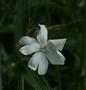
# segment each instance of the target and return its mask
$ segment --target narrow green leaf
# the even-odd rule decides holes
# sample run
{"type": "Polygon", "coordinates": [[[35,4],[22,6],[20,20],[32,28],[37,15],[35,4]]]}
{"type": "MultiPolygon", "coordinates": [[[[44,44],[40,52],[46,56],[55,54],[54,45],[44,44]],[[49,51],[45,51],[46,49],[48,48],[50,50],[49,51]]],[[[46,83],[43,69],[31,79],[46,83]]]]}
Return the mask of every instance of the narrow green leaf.
{"type": "Polygon", "coordinates": [[[37,73],[30,70],[27,68],[27,70],[25,74],[24,75],[25,80],[36,90],[50,90],[50,88],[47,81],[43,76],[38,76],[40,75],[36,74],[37,73]]]}

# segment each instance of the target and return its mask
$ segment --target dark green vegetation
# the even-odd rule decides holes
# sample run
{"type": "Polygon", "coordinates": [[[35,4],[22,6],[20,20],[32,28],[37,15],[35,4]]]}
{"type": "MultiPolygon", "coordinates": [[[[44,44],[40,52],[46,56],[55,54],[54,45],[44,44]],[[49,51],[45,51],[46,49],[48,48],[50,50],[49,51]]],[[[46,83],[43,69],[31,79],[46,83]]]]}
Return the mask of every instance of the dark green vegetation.
{"type": "Polygon", "coordinates": [[[86,90],[86,1],[84,0],[15,0],[0,0],[0,90],[10,90],[86,90]],[[67,42],[62,52],[66,58],[66,61],[64,66],[55,66],[49,65],[49,68],[47,74],[43,76],[39,76],[36,72],[31,71],[27,66],[27,61],[29,57],[24,56],[19,53],[17,49],[18,45],[17,44],[18,40],[24,35],[27,34],[31,36],[35,36],[33,33],[37,27],[38,30],[38,25],[39,23],[43,23],[43,24],[47,25],[49,32],[49,38],[67,38],[67,42]]]}

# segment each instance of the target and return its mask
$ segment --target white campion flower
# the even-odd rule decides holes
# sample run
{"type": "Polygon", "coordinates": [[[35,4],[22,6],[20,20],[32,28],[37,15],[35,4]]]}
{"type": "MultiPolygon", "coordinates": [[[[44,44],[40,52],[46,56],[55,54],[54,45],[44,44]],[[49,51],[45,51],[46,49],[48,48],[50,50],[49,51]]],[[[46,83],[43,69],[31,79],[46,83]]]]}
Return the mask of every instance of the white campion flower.
{"type": "Polygon", "coordinates": [[[35,39],[31,37],[27,36],[22,37],[19,42],[20,44],[24,44],[25,45],[18,50],[24,55],[28,55],[33,53],[33,55],[29,61],[28,62],[28,67],[34,71],[38,69],[38,74],[40,75],[44,75],[47,71],[49,62],[52,64],[60,65],[64,65],[65,58],[60,52],[63,48],[66,41],[66,39],[62,39],[48,40],[48,34],[46,26],[44,25],[39,24],[40,29],[38,35],[37,34],[37,39],[35,39]]]}

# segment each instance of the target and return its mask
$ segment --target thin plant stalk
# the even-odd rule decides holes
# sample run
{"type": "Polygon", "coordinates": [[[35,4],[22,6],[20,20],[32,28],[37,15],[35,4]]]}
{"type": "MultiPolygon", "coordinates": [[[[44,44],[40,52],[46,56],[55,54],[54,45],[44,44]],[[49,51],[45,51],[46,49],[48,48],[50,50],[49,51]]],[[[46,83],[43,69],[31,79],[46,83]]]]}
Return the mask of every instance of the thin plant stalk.
{"type": "Polygon", "coordinates": [[[22,90],[24,90],[24,78],[25,77],[21,76],[21,80],[22,86],[22,90]]]}
{"type": "Polygon", "coordinates": [[[0,90],[2,90],[2,74],[1,63],[1,52],[0,54],[0,90]]]}

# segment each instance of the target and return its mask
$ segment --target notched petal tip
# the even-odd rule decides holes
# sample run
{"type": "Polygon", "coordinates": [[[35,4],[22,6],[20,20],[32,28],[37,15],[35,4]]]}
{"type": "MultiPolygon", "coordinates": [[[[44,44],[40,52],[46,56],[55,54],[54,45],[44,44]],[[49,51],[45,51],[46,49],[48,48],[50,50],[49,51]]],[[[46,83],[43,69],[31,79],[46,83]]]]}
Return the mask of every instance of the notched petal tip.
{"type": "Polygon", "coordinates": [[[48,67],[48,63],[46,68],[46,66],[41,69],[40,70],[38,66],[38,74],[41,75],[45,75],[47,73],[48,67]],[[44,69],[46,70],[43,70],[44,69]]]}
{"type": "Polygon", "coordinates": [[[37,68],[35,67],[33,67],[29,64],[28,66],[31,70],[36,71],[37,68]]]}
{"type": "Polygon", "coordinates": [[[45,75],[47,73],[45,72],[46,73],[41,72],[38,72],[39,75],[45,75]]]}

